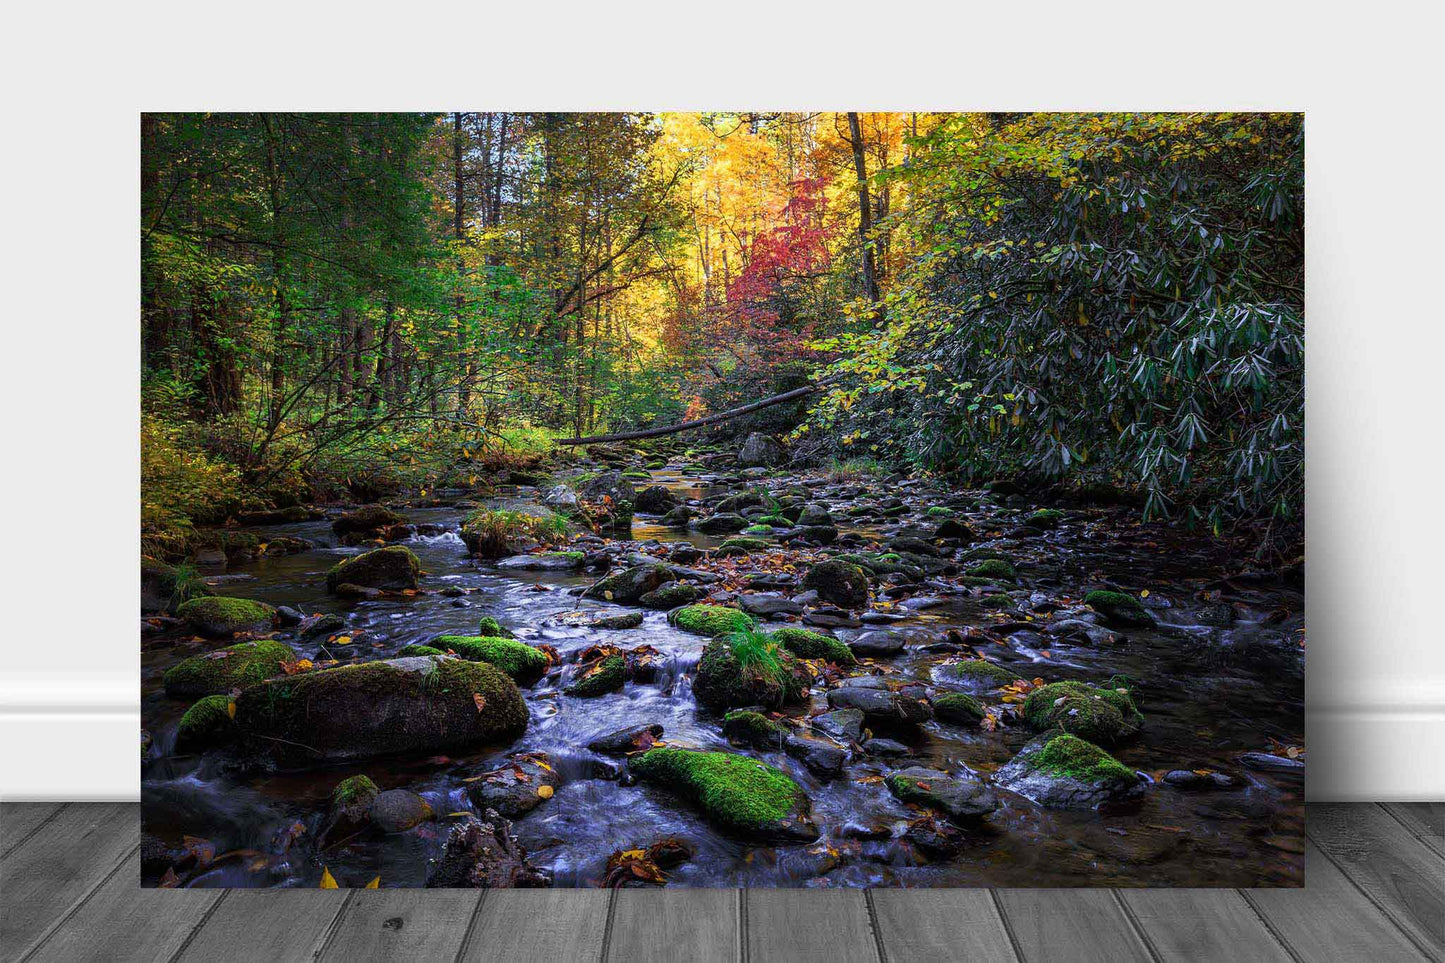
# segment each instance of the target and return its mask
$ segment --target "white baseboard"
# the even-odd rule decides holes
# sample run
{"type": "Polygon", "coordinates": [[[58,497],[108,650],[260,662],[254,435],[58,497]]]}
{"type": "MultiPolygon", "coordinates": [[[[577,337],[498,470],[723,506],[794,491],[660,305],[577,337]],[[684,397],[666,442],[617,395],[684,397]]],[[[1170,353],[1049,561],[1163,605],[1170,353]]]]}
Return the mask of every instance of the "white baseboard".
{"type": "MultiPolygon", "coordinates": [[[[139,710],[132,691],[120,692],[113,686],[98,684],[58,692],[35,686],[0,691],[0,800],[126,801],[139,799],[139,710]]],[[[1307,710],[1308,739],[1307,798],[1313,801],[1439,801],[1445,797],[1445,704],[1395,703],[1370,706],[1325,705],[1307,710]]]]}

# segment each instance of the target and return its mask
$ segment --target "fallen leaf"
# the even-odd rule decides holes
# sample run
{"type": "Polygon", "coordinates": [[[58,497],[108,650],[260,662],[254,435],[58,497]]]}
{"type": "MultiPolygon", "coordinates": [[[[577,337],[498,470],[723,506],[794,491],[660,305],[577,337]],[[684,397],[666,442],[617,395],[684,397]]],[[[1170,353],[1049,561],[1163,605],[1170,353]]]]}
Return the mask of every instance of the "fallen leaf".
{"type": "Polygon", "coordinates": [[[554,790],[552,786],[544,784],[538,787],[537,792],[538,797],[542,799],[550,799],[554,794],[554,790]]]}
{"type": "Polygon", "coordinates": [[[364,889],[379,889],[380,880],[380,876],[378,875],[365,885],[364,889]]]}
{"type": "Polygon", "coordinates": [[[323,867],[323,874],[318,888],[325,889],[339,889],[338,883],[330,873],[328,867],[323,867]]]}

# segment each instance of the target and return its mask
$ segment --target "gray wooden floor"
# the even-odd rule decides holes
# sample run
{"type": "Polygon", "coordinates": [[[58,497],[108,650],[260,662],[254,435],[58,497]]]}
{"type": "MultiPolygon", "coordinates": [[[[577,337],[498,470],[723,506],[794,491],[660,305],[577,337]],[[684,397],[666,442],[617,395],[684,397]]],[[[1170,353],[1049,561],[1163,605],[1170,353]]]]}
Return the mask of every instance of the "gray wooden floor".
{"type": "Polygon", "coordinates": [[[139,888],[138,807],[134,804],[10,804],[0,805],[0,959],[80,961],[490,960],[705,961],[881,963],[929,959],[998,961],[1354,961],[1445,960],[1445,804],[1313,805],[1308,808],[1307,888],[1303,890],[627,890],[623,891],[289,890],[144,890],[139,888]]]}

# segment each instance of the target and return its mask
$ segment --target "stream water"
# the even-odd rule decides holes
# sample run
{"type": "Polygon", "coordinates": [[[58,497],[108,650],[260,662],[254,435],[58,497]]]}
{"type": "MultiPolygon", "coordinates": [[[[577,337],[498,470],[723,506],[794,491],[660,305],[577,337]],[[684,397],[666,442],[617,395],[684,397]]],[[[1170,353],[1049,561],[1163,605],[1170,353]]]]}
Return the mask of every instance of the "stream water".
{"type": "MultiPolygon", "coordinates": [[[[727,749],[717,717],[696,705],[689,680],[706,640],[669,627],[662,612],[647,611],[641,628],[607,632],[556,623],[563,612],[624,609],[569,594],[597,576],[503,571],[468,557],[457,534],[464,508],[401,508],[413,523],[440,525],[446,532],[407,541],[422,563],[428,591],[456,585],[472,591],[461,599],[428,592],[408,601],[344,601],[326,594],[325,571],[353,549],[338,547],[328,519],[256,530],[314,542],[310,551],[231,566],[211,579],[216,592],[345,617],[353,640],[343,652],[289,639],[304,658],[383,658],[444,633],[475,635],[478,618],[491,614],[525,641],[550,643],[565,657],[596,643],[654,646],[669,663],[657,679],[601,698],[572,699],[555,672],[525,691],[533,720],[518,742],[466,755],[386,758],[297,773],[240,776],[217,755],[174,755],[175,728],[188,703],[164,696],[160,675],[177,661],[215,646],[165,635],[142,644],[142,714],[154,742],[142,765],[143,830],[175,846],[186,836],[206,838],[218,852],[273,853],[297,822],[315,833],[338,780],[363,771],[383,789],[410,788],[426,798],[440,818],[405,833],[339,840],[319,854],[295,844],[283,859],[225,858],[187,882],[197,886],[317,886],[324,866],[346,887],[380,876],[383,886],[422,886],[454,813],[472,811],[463,780],[518,750],[546,751],[563,781],[553,797],[513,826],[534,864],[551,872],[558,886],[595,886],[609,854],[677,835],[696,850],[671,876],[674,886],[895,886],[1299,885],[1303,875],[1303,777],[1298,773],[1257,772],[1240,765],[1240,753],[1303,743],[1302,593],[1272,580],[1221,580],[1244,566],[1221,556],[1221,546],[1161,528],[1138,526],[1127,509],[1072,509],[1059,529],[1024,533],[1016,523],[1025,507],[982,498],[964,513],[985,538],[1015,559],[1021,573],[1010,619],[975,595],[938,586],[943,602],[898,624],[936,628],[1006,625],[986,654],[1032,678],[1102,680],[1125,674],[1148,721],[1138,738],[1112,751],[1152,780],[1140,803],[1118,812],[1050,810],[1007,792],[956,859],[925,859],[902,835],[911,812],[876,778],[903,764],[991,773],[1032,737],[1024,727],[976,728],[930,721],[912,739],[907,762],[855,758],[840,778],[827,783],[783,752],[752,753],[789,773],[809,794],[822,840],[810,845],[761,845],[720,834],[686,803],[658,788],[597,777],[589,739],[635,724],[660,723],[668,744],[727,749]],[[1024,615],[1103,583],[1141,592],[1160,624],[1111,645],[1074,645],[1039,634],[1024,615]],[[1157,780],[1171,769],[1211,769],[1235,775],[1237,786],[1214,792],[1184,792],[1157,780]],[[1231,625],[1208,624],[1207,605],[1234,602],[1231,625]]],[[[852,529],[862,536],[885,536],[941,500],[960,495],[909,482],[878,493],[865,482],[808,479],[815,502],[839,509],[897,496],[908,513],[852,529]]],[[[900,677],[936,684],[938,664],[956,656],[912,646],[885,664],[900,677]]],[[[632,533],[640,551],[653,541],[712,547],[722,541],[637,518],[632,533]]],[[[657,470],[654,479],[688,500],[713,494],[705,482],[657,470]]],[[[844,641],[876,626],[835,630],[844,641]]]]}

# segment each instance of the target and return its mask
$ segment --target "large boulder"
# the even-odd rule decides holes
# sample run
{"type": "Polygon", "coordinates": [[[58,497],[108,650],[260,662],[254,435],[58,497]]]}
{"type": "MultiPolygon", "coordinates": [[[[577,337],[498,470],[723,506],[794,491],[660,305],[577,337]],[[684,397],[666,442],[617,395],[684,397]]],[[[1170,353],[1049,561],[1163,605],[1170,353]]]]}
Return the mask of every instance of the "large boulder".
{"type": "Polygon", "coordinates": [[[228,693],[235,689],[241,689],[283,672],[283,664],[297,660],[296,652],[288,645],[272,639],[242,642],[189,658],[172,667],[162,678],[167,696],[190,698],[207,695],[228,693]]]}
{"type": "Polygon", "coordinates": [[[1143,793],[1144,783],[1137,773],[1097,746],[1071,735],[1053,732],[1044,734],[1027,744],[1014,759],[995,773],[993,780],[995,785],[1019,794],[1046,808],[1075,809],[1094,809],[1105,803],[1125,801],[1143,793]]]}
{"type": "Polygon", "coordinates": [[[570,571],[582,568],[586,560],[586,554],[580,551],[552,551],[533,555],[516,555],[501,559],[496,564],[497,569],[525,571],[570,571]]]}
{"type": "Polygon", "coordinates": [[[662,516],[678,506],[678,500],[672,491],[662,486],[651,486],[638,493],[635,504],[635,511],[662,516]]]}
{"type": "Polygon", "coordinates": [[[886,680],[875,677],[857,677],[828,692],[827,700],[830,709],[856,709],[861,711],[870,726],[891,727],[920,725],[933,717],[932,709],[922,685],[904,685],[893,688],[886,680]]]}
{"type": "Polygon", "coordinates": [[[590,517],[600,528],[621,531],[629,531],[637,497],[636,488],[620,471],[608,471],[595,476],[579,484],[577,490],[580,502],[590,517]]]}
{"type": "Polygon", "coordinates": [[[270,631],[276,622],[277,612],[272,606],[254,600],[217,596],[210,596],[188,600],[177,607],[176,614],[195,632],[211,638],[229,638],[238,633],[260,634],[270,631]]]}
{"type": "Polygon", "coordinates": [[[344,514],[335,519],[332,524],[332,528],[343,544],[357,544],[370,539],[385,538],[393,527],[406,525],[408,519],[380,505],[372,504],[344,514]]]}
{"type": "Polygon", "coordinates": [[[431,819],[434,814],[430,805],[417,793],[404,789],[395,789],[380,792],[375,796],[369,810],[369,816],[372,824],[385,833],[402,833],[431,819]]]}
{"type": "Polygon", "coordinates": [[[802,580],[803,588],[815,590],[821,599],[844,608],[853,609],[865,608],[868,603],[868,581],[866,573],[859,566],[836,559],[829,559],[812,566],[802,580]]]}
{"type": "Polygon", "coordinates": [[[357,664],[271,679],[243,690],[237,698],[235,719],[238,732],[258,754],[268,756],[283,767],[304,767],[395,753],[431,754],[507,741],[521,734],[530,719],[527,706],[517,685],[501,670],[489,664],[448,657],[420,656],[357,664]]]}
{"type": "Polygon", "coordinates": [[[229,741],[234,734],[234,725],[229,713],[230,696],[222,694],[204,696],[191,706],[183,715],[178,726],[175,744],[176,751],[180,753],[198,752],[229,741]]]}
{"type": "Polygon", "coordinates": [[[748,434],[738,456],[738,465],[743,468],[776,466],[786,461],[786,450],[781,442],[775,438],[758,432],[748,434]]]}
{"type": "Polygon", "coordinates": [[[713,639],[705,646],[697,668],[693,686],[694,695],[699,703],[716,711],[743,706],[760,706],[773,708],[799,700],[804,687],[800,674],[800,667],[786,650],[775,646],[771,651],[771,665],[756,663],[746,666],[740,661],[732,638],[724,636],[713,639]]]}
{"type": "Polygon", "coordinates": [[[1121,627],[1148,627],[1156,624],[1154,619],[1137,597],[1125,593],[1103,590],[1096,590],[1088,593],[1082,600],[1101,614],[1107,623],[1121,627]]]}
{"type": "Polygon", "coordinates": [[[619,604],[636,604],[645,595],[668,583],[676,581],[676,575],[672,567],[664,563],[654,562],[639,564],[609,575],[587,589],[582,597],[615,602],[619,604]]]}
{"type": "Polygon", "coordinates": [[[1077,681],[1064,681],[1045,685],[1031,691],[1023,705],[1024,716],[1035,732],[1059,729],[1094,743],[1111,745],[1137,733],[1144,723],[1144,718],[1137,708],[1128,690],[1123,688],[1097,688],[1077,681]]]}
{"type": "Polygon", "coordinates": [[[719,605],[702,603],[689,605],[668,612],[668,621],[680,630],[694,634],[712,637],[750,629],[755,625],[752,617],[737,609],[719,605]]]}
{"type": "Polygon", "coordinates": [[[987,815],[998,808],[997,797],[979,777],[969,773],[951,774],[942,771],[920,767],[911,767],[890,774],[885,781],[892,793],[902,801],[938,810],[956,821],[974,819],[987,815]]]}
{"type": "Polygon", "coordinates": [[[720,512],[697,521],[696,524],[697,530],[705,534],[716,535],[730,534],[741,531],[749,525],[748,520],[739,514],[728,512],[720,512]]]}
{"type": "Polygon", "coordinates": [[[389,546],[343,560],[328,571],[326,579],[328,590],[335,594],[342,585],[389,591],[415,591],[421,570],[419,561],[411,550],[403,546],[389,546]]]}
{"type": "Polygon", "coordinates": [[[810,843],[821,835],[812,821],[810,799],[786,773],[747,756],[724,752],[709,752],[668,747],[652,749],[629,759],[628,772],[640,780],[670,789],[695,803],[707,819],[725,831],[753,838],[810,843]]]}

